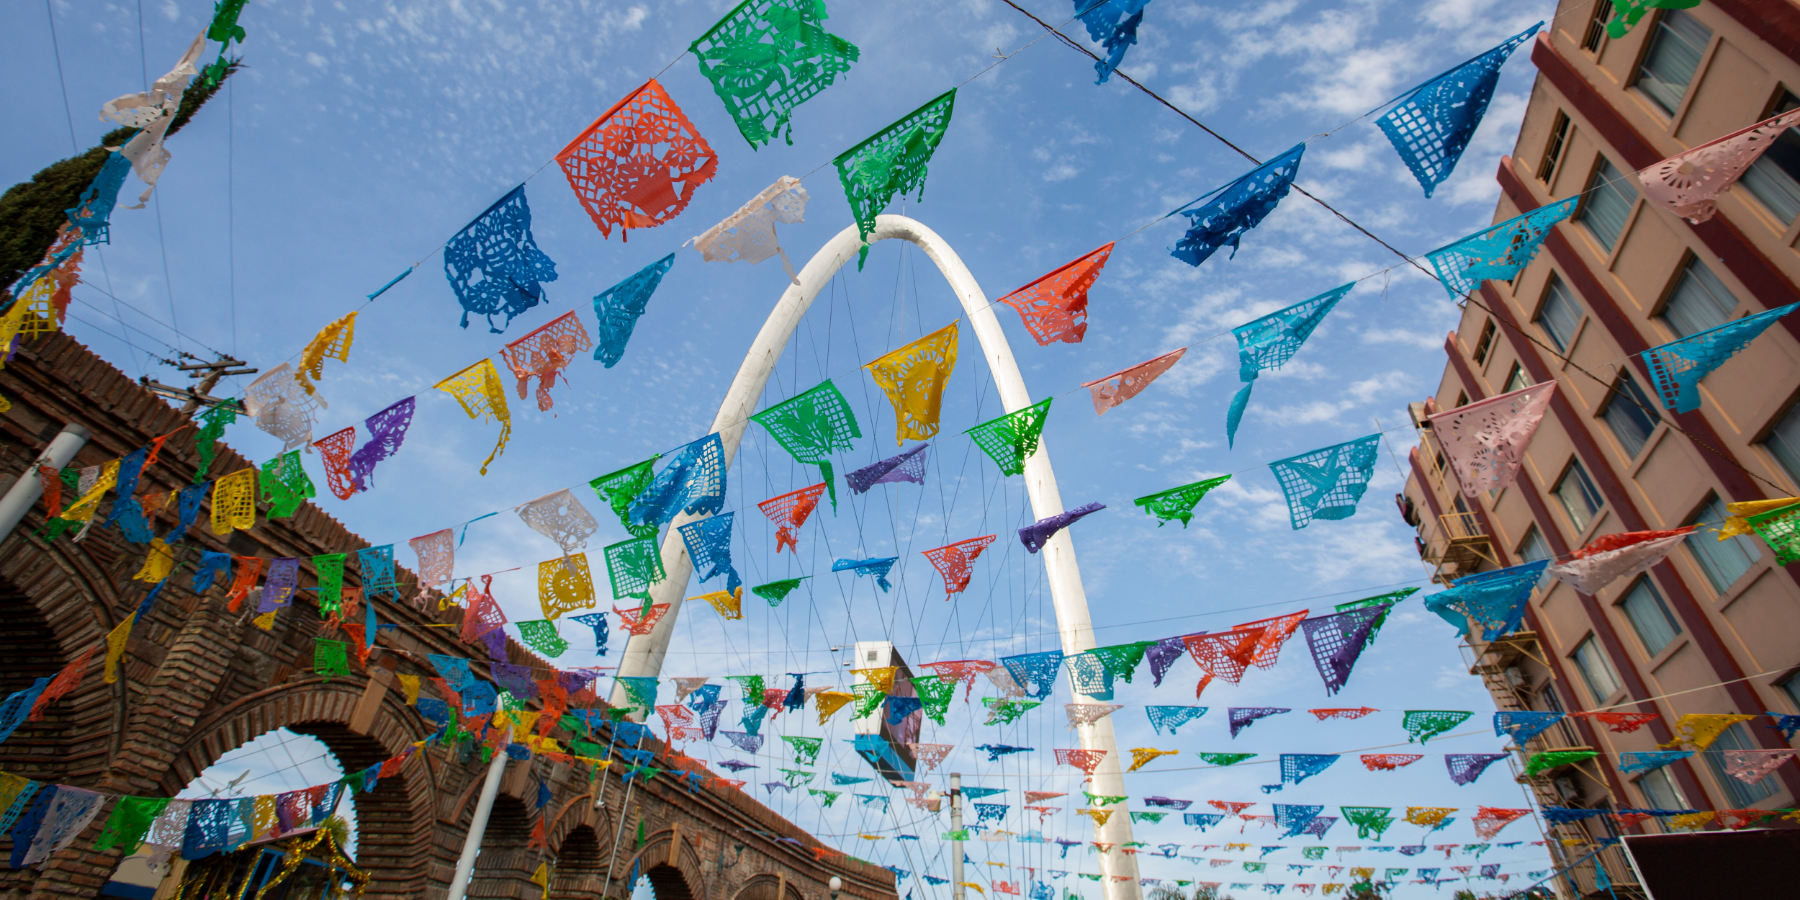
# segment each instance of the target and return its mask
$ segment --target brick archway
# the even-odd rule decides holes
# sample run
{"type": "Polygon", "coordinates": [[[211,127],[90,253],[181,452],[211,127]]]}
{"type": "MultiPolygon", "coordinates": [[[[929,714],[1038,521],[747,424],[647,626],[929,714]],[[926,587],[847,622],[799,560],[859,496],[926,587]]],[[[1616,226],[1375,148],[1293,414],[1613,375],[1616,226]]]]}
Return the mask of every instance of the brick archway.
{"type": "MultiPolygon", "coordinates": [[[[370,693],[367,684],[342,679],[328,684],[309,678],[262,690],[227,704],[195,724],[159,781],[165,796],[173,796],[219,758],[255,738],[281,728],[320,740],[348,775],[400,753],[429,734],[401,699],[390,693],[380,698],[381,710],[365,733],[353,729],[359,706],[370,693]]],[[[398,775],[381,780],[374,792],[352,791],[343,801],[355,804],[358,823],[358,865],[374,876],[368,890],[402,895],[424,890],[428,874],[418,838],[432,830],[432,760],[428,754],[415,756],[398,775]]]]}
{"type": "Polygon", "coordinates": [[[795,885],[787,883],[780,876],[771,874],[759,874],[748,878],[730,900],[805,900],[804,896],[795,885]]]}
{"type": "Polygon", "coordinates": [[[691,834],[684,838],[678,826],[647,836],[646,843],[618,870],[623,873],[638,872],[640,877],[648,878],[658,900],[704,900],[709,896],[708,881],[702,870],[701,861],[694,848],[691,834]]]}
{"type": "MultiPolygon", "coordinates": [[[[175,544],[179,569],[125,642],[116,683],[102,679],[103,658],[93,658],[79,688],[50,706],[44,723],[29,723],[0,748],[0,768],[43,781],[134,797],[171,796],[216,760],[256,736],[281,727],[318,738],[351,773],[398,753],[435,732],[407,703],[396,677],[431,679],[430,653],[468,657],[479,677],[489,677],[487,654],[460,642],[454,629],[462,613],[381,599],[377,611],[385,625],[369,663],[327,683],[312,673],[315,637],[322,636],[311,557],[370,546],[316,507],[306,503],[287,519],[258,516],[255,528],[220,537],[201,521],[175,544]],[[301,561],[301,596],[268,632],[253,627],[248,610],[230,611],[223,581],[196,595],[191,574],[200,550],[301,561]],[[27,749],[43,761],[34,768],[15,764],[15,749],[27,749]]],[[[896,900],[891,873],[848,857],[814,855],[818,842],[739,789],[663,778],[626,785],[618,768],[603,770],[547,755],[506,768],[508,805],[529,801],[529,826],[537,824],[536,785],[552,787],[547,847],[566,860],[551,893],[574,900],[616,895],[635,856],[654,868],[667,899],[683,891],[694,900],[822,900],[827,879],[842,875],[848,900],[896,900]],[[619,821],[642,820],[658,831],[646,846],[611,859],[619,821]],[[721,870],[718,848],[745,845],[721,870]]],[[[126,542],[118,528],[96,526],[80,545],[67,536],[47,545],[30,534],[45,521],[41,502],[0,543],[0,625],[42,652],[31,677],[52,676],[66,660],[99,643],[142,599],[150,586],[134,580],[147,548],[126,542]]],[[[0,476],[21,476],[63,424],[79,423],[93,434],[69,467],[100,467],[192,423],[63,333],[27,341],[0,373],[0,395],[16,399],[0,419],[0,476]]],[[[363,900],[441,900],[452,880],[486,766],[467,746],[430,745],[373,792],[354,795],[361,836],[357,862],[374,876],[363,900]]],[[[119,850],[92,851],[105,819],[101,818],[39,868],[0,871],[0,896],[96,897],[119,863],[119,850]]],[[[222,444],[205,472],[189,438],[177,438],[139,478],[140,494],[166,494],[209,477],[255,465],[222,444]]],[[[542,898],[542,888],[529,883],[540,855],[485,845],[481,897],[542,898]],[[495,866],[516,851],[518,865],[495,866]]],[[[670,774],[694,764],[653,737],[644,746],[670,774]]],[[[548,678],[550,664],[510,641],[506,660],[548,678]]],[[[402,566],[397,576],[410,598],[417,578],[402,566]]],[[[361,588],[360,574],[345,572],[345,587],[361,588]]]]}

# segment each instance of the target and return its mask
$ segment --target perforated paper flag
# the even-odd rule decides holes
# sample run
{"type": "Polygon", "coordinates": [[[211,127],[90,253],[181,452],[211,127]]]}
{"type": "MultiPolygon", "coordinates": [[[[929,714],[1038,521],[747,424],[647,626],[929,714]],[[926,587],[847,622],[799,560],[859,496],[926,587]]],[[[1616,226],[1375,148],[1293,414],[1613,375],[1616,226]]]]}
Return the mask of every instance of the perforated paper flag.
{"type": "Polygon", "coordinates": [[[1183,347],[1097,380],[1083,383],[1083,387],[1088,388],[1098,415],[1104,415],[1106,411],[1136,396],[1181,359],[1187,348],[1183,347]]]}
{"type": "Polygon", "coordinates": [[[972,565],[985,549],[997,539],[996,534],[962,540],[942,547],[922,551],[942,576],[946,590],[946,601],[967,588],[972,578],[972,565]]]}
{"type": "Polygon", "coordinates": [[[973,427],[965,431],[1006,475],[1023,475],[1026,460],[1036,453],[1052,399],[1048,397],[1040,402],[973,427]]]}
{"type": "Polygon", "coordinates": [[[836,157],[834,162],[863,241],[858,260],[859,272],[868,252],[867,236],[875,230],[877,214],[891,202],[894,196],[918,192],[918,199],[922,201],[928,163],[946,131],[952,117],[956,90],[952,89],[927,103],[836,157]]]}
{"type": "Polygon", "coordinates": [[[518,398],[526,399],[529,383],[533,378],[537,378],[536,401],[540,411],[549,411],[553,405],[550,387],[576,357],[593,346],[592,340],[574,312],[569,312],[536,329],[515,341],[506,344],[500,354],[516,379],[518,398]]]}
{"type": "Polygon", "coordinates": [[[1657,391],[1667,408],[1677,413],[1692,412],[1700,407],[1699,382],[1728,359],[1744,349],[1778,319],[1800,308],[1799,302],[1732,321],[1644,351],[1643,356],[1657,391]]]}
{"type": "Polygon", "coordinates": [[[647,310],[647,305],[664,276],[672,269],[676,257],[671,253],[594,297],[593,304],[597,322],[598,343],[594,350],[593,358],[602,361],[605,368],[611,368],[621,360],[638,321],[647,310]]]}
{"type": "Polygon", "coordinates": [[[650,586],[662,581],[666,575],[656,541],[650,537],[624,541],[608,546],[603,550],[615,599],[632,598],[648,601],[650,586]]]}
{"type": "Polygon", "coordinates": [[[137,204],[127,209],[142,209],[154,190],[162,173],[173,156],[163,142],[178,114],[185,92],[198,74],[197,61],[206,44],[206,34],[199,33],[171,70],[156,80],[148,91],[119,97],[105,103],[100,113],[101,118],[129,127],[140,129],[118,151],[119,155],[129,160],[137,176],[146,186],[137,204]]]}
{"type": "Polygon", "coordinates": [[[723,512],[685,524],[679,530],[699,580],[703,583],[721,574],[727,575],[726,592],[740,591],[741,581],[732,563],[730,545],[735,512],[723,512]]]}
{"type": "Polygon", "coordinates": [[[1003,296],[996,301],[1015,308],[1034,340],[1042,347],[1054,342],[1079,343],[1084,338],[1087,327],[1088,294],[1108,260],[1114,244],[1109,243],[1044,275],[1030,283],[1003,296]]]}
{"type": "Polygon", "coordinates": [[[787,144],[792,145],[790,118],[794,108],[826,89],[859,58],[858,47],[824,30],[827,6],[820,0],[745,0],[689,46],[703,77],[707,78],[752,149],[766,144],[785,128],[787,144]]]}
{"type": "Polygon", "coordinates": [[[653,227],[674,219],[687,205],[697,188],[714,177],[718,161],[716,153],[654,78],[615,104],[557,154],[556,158],[579,201],[605,237],[617,226],[624,240],[628,229],[653,227]]]}
{"type": "Polygon", "coordinates": [[[1549,381],[1472,403],[1431,416],[1428,420],[1434,434],[1456,473],[1462,494],[1472,499],[1485,492],[1513,485],[1524,454],[1554,396],[1556,382],[1549,381]]]}
{"type": "Polygon", "coordinates": [[[1232,332],[1239,345],[1239,376],[1243,384],[1229,404],[1226,425],[1229,445],[1234,446],[1235,434],[1247,406],[1252,387],[1261,371],[1278,369],[1295,355],[1305,341],[1341,299],[1356,285],[1352,282],[1234,328],[1232,332]]]}
{"type": "Polygon", "coordinates": [[[1380,433],[1275,462],[1270,464],[1287,499],[1293,528],[1298,531],[1317,519],[1340,520],[1353,515],[1373,473],[1380,437],[1380,433]]]}
{"type": "Polygon", "coordinates": [[[955,368],[958,345],[958,322],[953,322],[947,326],[882,356],[865,366],[873,379],[886,395],[896,414],[896,445],[903,445],[906,439],[925,440],[937,435],[943,390],[955,368]]]}
{"type": "Polygon", "coordinates": [[[898,483],[902,480],[923,486],[929,444],[919,444],[903,452],[847,474],[845,479],[854,493],[863,494],[877,484],[898,483]]]}
{"type": "Polygon", "coordinates": [[[797,531],[807,520],[815,509],[827,486],[823,483],[784,494],[759,503],[758,507],[777,527],[777,554],[785,547],[793,550],[798,556],[797,531]]]}
{"type": "Polygon", "coordinates": [[[630,523],[635,526],[655,526],[667,524],[679,513],[703,515],[722,511],[728,476],[727,465],[722,442],[718,434],[714,433],[681,448],[638,494],[629,507],[630,523]]]}
{"type": "Polygon", "coordinates": [[[1523,617],[1525,603],[1536,586],[1548,563],[1547,559],[1481,573],[1459,579],[1451,588],[1425,598],[1425,608],[1458,627],[1460,633],[1468,634],[1472,622],[1483,629],[1483,640],[1491,641],[1518,628],[1523,617]]]}
{"type": "Polygon", "coordinates": [[[1710,220],[1716,212],[1716,198],[1733,187],[1741,176],[1789,129],[1800,124],[1800,110],[1791,110],[1675,155],[1637,173],[1646,198],[1697,224],[1710,220]]]}
{"type": "Polygon", "coordinates": [[[370,434],[369,440],[350,455],[345,465],[355,492],[367,491],[373,486],[372,475],[378,463],[390,457],[400,449],[413,417],[416,398],[408,397],[366,419],[364,423],[370,434]]]}
{"type": "Polygon", "coordinates": [[[1457,301],[1478,290],[1484,280],[1509,281],[1529,263],[1554,225],[1572,215],[1580,199],[1579,194],[1489,227],[1431,252],[1426,255],[1451,299],[1457,301]]]}
{"type": "Polygon", "coordinates": [[[1171,255],[1193,266],[1199,266],[1223,246],[1231,245],[1234,257],[1243,235],[1261,222],[1287,194],[1298,171],[1306,144],[1299,144],[1277,157],[1202,198],[1211,197],[1203,206],[1178,211],[1190,219],[1190,228],[1177,243],[1171,255]]]}
{"type": "Polygon", "coordinates": [[[1137,498],[1133,503],[1158,519],[1159,528],[1168,521],[1180,519],[1184,529],[1193,517],[1193,511],[1202,498],[1213,489],[1230,480],[1232,476],[1228,474],[1137,498]]]}
{"type": "Polygon", "coordinates": [[[321,399],[306,391],[297,380],[290,364],[283,362],[266,372],[247,388],[243,399],[245,410],[255,419],[257,427],[282,441],[284,451],[303,448],[312,443],[312,430],[316,411],[322,403],[321,399]]]}
{"type": "Polygon", "coordinates": [[[569,556],[542,562],[538,565],[538,590],[541,609],[546,620],[554,620],[567,612],[596,607],[597,600],[587,557],[583,552],[569,556]]]}
{"type": "Polygon", "coordinates": [[[502,426],[496,445],[482,464],[480,472],[484,475],[492,461],[503,452],[510,435],[510,413],[498,373],[491,359],[485,358],[435,385],[437,389],[453,395],[470,419],[480,421],[499,421],[502,426]]]}
{"type": "Polygon", "coordinates": [[[443,250],[446,276],[464,311],[459,325],[466,328],[471,314],[486,317],[491,333],[502,333],[513,318],[544,301],[543,283],[557,280],[554,263],[537,247],[531,231],[531,214],[522,183],[502,197],[450,239],[443,250]],[[493,317],[504,312],[505,321],[496,328],[493,317]]]}
{"type": "Polygon", "coordinates": [[[1671,530],[1612,534],[1599,537],[1572,555],[1573,559],[1547,567],[1546,572],[1582,593],[1596,595],[1608,585],[1647,571],[1663,560],[1693,532],[1693,525],[1684,528],[1671,530]]]}
{"type": "Polygon", "coordinates": [[[815,387],[749,417],[763,426],[797,462],[818,465],[835,509],[836,502],[835,481],[829,455],[851,449],[853,439],[863,437],[855,416],[839,389],[828,379],[815,387]]]}
{"type": "Polygon", "coordinates": [[[779,254],[792,284],[800,284],[786,252],[780,247],[774,225],[778,223],[794,224],[803,222],[805,209],[809,196],[797,178],[782,176],[736,212],[694,239],[694,245],[706,261],[743,261],[755,264],[779,254]]]}
{"type": "Polygon", "coordinates": [[[586,547],[587,539],[598,531],[598,523],[568,489],[563,489],[516,507],[516,512],[530,528],[553,541],[566,555],[586,547]]]}
{"type": "Polygon", "coordinates": [[[354,328],[357,312],[353,311],[329,324],[317,334],[302,351],[299,367],[295,374],[296,379],[308,395],[316,391],[313,382],[322,377],[324,360],[328,358],[347,363],[354,336],[354,328]]]}
{"type": "Polygon", "coordinates": [[[1495,90],[1501,68],[1514,50],[1543,27],[1541,21],[1487,52],[1407,92],[1392,109],[1376,121],[1428,196],[1451,174],[1478,127],[1495,90]]]}
{"type": "Polygon", "coordinates": [[[1095,64],[1098,85],[1105,83],[1120,64],[1129,47],[1137,43],[1137,31],[1149,0],[1073,0],[1075,12],[1085,26],[1091,40],[1100,42],[1105,53],[1095,64]]]}

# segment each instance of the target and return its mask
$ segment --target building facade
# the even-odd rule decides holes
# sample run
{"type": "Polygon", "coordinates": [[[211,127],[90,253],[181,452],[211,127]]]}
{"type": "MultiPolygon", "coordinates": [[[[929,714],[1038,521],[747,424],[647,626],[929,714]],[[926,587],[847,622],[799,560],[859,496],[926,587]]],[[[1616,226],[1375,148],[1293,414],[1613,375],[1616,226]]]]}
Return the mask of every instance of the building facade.
{"type": "MultiPolygon", "coordinates": [[[[1510,282],[1488,281],[1462,304],[1461,322],[1444,343],[1448,361],[1437,395],[1411,406],[1420,441],[1399,507],[1418,532],[1418,549],[1442,584],[1473,572],[1568,555],[1602,534],[1700,526],[1664,563],[1589,596],[1553,580],[1533,591],[1521,631],[1488,643],[1472,635],[1467,655],[1501,710],[1630,711],[1661,714],[1639,730],[1618,733],[1594,718],[1571,716],[1519,748],[1518,762],[1543,749],[1593,749],[1599,757],[1528,779],[1540,805],[1583,808],[1728,810],[1794,807],[1800,794],[1800,766],[1791,761],[1753,785],[1726,774],[1721,751],[1793,747],[1766,719],[1733,725],[1705,753],[1640,775],[1621,775],[1618,755],[1674,740],[1672,726],[1683,713],[1800,713],[1800,567],[1783,567],[1755,536],[1717,539],[1728,503],[1800,496],[1800,316],[1786,317],[1704,380],[1699,410],[1672,414],[1658,398],[1641,351],[1714,326],[1800,300],[1800,132],[1788,131],[1719,202],[1717,216],[1695,225],[1642,198],[1635,171],[1800,104],[1800,6],[1785,0],[1709,0],[1689,10],[1653,10],[1619,40],[1608,36],[1611,0],[1564,0],[1530,52],[1539,71],[1514,152],[1500,164],[1497,223],[1579,193],[1577,212],[1553,229],[1531,263],[1510,282]],[[1425,419],[1434,413],[1552,379],[1558,385],[1513,486],[1465,497],[1425,419]]],[[[1546,832],[1582,895],[1611,885],[1637,881],[1620,850],[1601,848],[1608,836],[1667,827],[1666,820],[1599,816],[1546,832]]]]}

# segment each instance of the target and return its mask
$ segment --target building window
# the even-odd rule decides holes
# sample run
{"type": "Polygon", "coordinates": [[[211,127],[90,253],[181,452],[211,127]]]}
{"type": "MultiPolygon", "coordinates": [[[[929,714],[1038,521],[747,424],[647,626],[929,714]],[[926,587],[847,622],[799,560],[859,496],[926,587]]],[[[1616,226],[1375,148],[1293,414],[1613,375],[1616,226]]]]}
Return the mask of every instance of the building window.
{"type": "Polygon", "coordinates": [[[1595,239],[1608,253],[1612,251],[1625,225],[1627,217],[1639,193],[1634,184],[1635,176],[1624,174],[1603,157],[1588,183],[1586,194],[1575,218],[1583,222],[1595,239]]]}
{"type": "MultiPolygon", "coordinates": [[[[1784,225],[1791,224],[1800,212],[1800,130],[1791,128],[1779,136],[1764,153],[1741,177],[1739,183],[1759,201],[1784,225]]],[[[1769,115],[1777,115],[1800,107],[1800,98],[1788,91],[1784,91],[1769,115]]]]}
{"type": "Polygon", "coordinates": [[[1800,709],[1800,673],[1795,673],[1779,683],[1779,686],[1789,698],[1790,702],[1796,709],[1800,709]]]}
{"type": "Polygon", "coordinates": [[[1545,152],[1537,171],[1538,179],[1548,185],[1565,146],[1570,126],[1570,120],[1566,113],[1559,109],[1555,114],[1551,128],[1551,134],[1546,146],[1545,152]]]}
{"type": "Polygon", "coordinates": [[[1553,554],[1535,524],[1528,528],[1525,538],[1518,547],[1517,553],[1523,563],[1528,563],[1551,558],[1553,554]]]}
{"type": "Polygon", "coordinates": [[[1796,484],[1800,484],[1800,403],[1797,403],[1777,422],[1763,443],[1766,448],[1796,484]]]}
{"type": "Polygon", "coordinates": [[[1647,578],[1640,578],[1628,593],[1620,604],[1649,656],[1653,658],[1662,652],[1681,632],[1681,627],[1669,610],[1660,594],[1647,578]]]}
{"type": "Polygon", "coordinates": [[[1664,810],[1681,810],[1689,808],[1685,798],[1666,766],[1651,771],[1638,779],[1636,783],[1649,808],[1664,810]]]}
{"type": "Polygon", "coordinates": [[[1596,0],[1581,43],[1581,49],[1595,52],[1606,35],[1606,23],[1612,18],[1614,9],[1612,0],[1596,0]]]}
{"type": "Polygon", "coordinates": [[[1590,636],[1576,647],[1573,657],[1576,667],[1596,706],[1602,704],[1620,689],[1620,683],[1615,670],[1607,659],[1595,636],[1590,636]]]}
{"type": "Polygon", "coordinates": [[[1753,743],[1742,722],[1733,725],[1720,734],[1707,751],[1699,754],[1705,758],[1716,779],[1732,802],[1732,808],[1743,809],[1776,793],[1777,787],[1772,774],[1753,784],[1747,784],[1741,780],[1726,773],[1724,762],[1725,752],[1762,749],[1753,743]]]}
{"type": "Polygon", "coordinates": [[[1599,494],[1579,461],[1572,461],[1567,471],[1554,489],[1554,493],[1565,510],[1577,535],[1585,531],[1603,502],[1599,494]]]}
{"type": "Polygon", "coordinates": [[[1634,85],[1669,116],[1674,114],[1694,76],[1703,53],[1711,37],[1711,31],[1692,16],[1677,10],[1667,10],[1657,19],[1648,49],[1634,85]]]}
{"type": "Polygon", "coordinates": [[[1609,396],[1602,416],[1623,448],[1628,459],[1634,459],[1642,449],[1659,421],[1659,416],[1651,411],[1659,408],[1635,383],[1631,373],[1623,373],[1609,396]]]}
{"type": "MultiPolygon", "coordinates": [[[[1717,594],[1723,594],[1744,575],[1762,554],[1755,537],[1740,535],[1720,541],[1710,529],[1698,531],[1683,542],[1717,594]]],[[[1715,494],[1688,524],[1715,529],[1723,523],[1729,514],[1724,504],[1715,494]]]]}
{"type": "Polygon", "coordinates": [[[1685,337],[1727,323],[1738,301],[1702,261],[1696,258],[1690,260],[1661,312],[1664,321],[1677,337],[1685,337]]]}
{"type": "Polygon", "coordinates": [[[1503,393],[1508,393],[1526,388],[1533,385],[1533,381],[1525,371],[1522,363],[1515,363],[1512,367],[1504,386],[1503,393]]]}
{"type": "Polygon", "coordinates": [[[1489,319],[1484,325],[1472,354],[1474,361],[1478,364],[1484,364],[1492,348],[1496,331],[1496,326],[1493,320],[1489,319]]]}
{"type": "Polygon", "coordinates": [[[1553,274],[1551,278],[1536,320],[1559,351],[1567,352],[1574,338],[1576,328],[1581,319],[1581,309],[1559,277],[1553,274]]]}

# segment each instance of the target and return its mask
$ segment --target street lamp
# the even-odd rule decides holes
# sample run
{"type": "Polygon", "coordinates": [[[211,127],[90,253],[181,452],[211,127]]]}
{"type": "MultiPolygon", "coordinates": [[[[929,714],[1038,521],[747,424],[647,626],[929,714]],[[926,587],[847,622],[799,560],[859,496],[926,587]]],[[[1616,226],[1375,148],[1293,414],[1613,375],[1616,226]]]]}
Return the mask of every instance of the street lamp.
{"type": "Polygon", "coordinates": [[[829,880],[828,884],[831,900],[838,900],[842,884],[841,878],[834,875],[829,880]]]}

